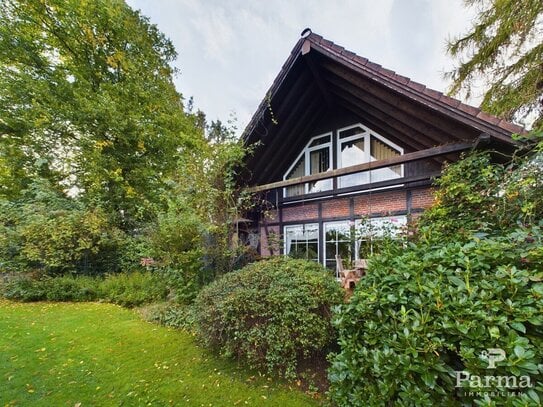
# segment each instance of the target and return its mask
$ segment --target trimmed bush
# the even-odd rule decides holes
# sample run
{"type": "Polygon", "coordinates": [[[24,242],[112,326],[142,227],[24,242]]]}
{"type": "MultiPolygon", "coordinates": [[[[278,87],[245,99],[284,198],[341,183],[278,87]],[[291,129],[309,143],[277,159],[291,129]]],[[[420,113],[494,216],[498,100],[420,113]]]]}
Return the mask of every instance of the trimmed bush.
{"type": "MultiPolygon", "coordinates": [[[[340,406],[416,405],[421,406],[446,405],[538,405],[543,399],[543,256],[543,222],[538,226],[517,229],[502,237],[473,238],[466,243],[450,242],[438,246],[414,245],[398,248],[371,260],[368,275],[359,283],[350,303],[340,307],[333,320],[339,331],[340,353],[333,358],[329,374],[332,399],[340,406]],[[479,376],[515,376],[518,384],[520,376],[529,376],[533,387],[521,389],[522,395],[511,398],[502,395],[509,389],[495,387],[456,388],[458,372],[463,371],[479,376]],[[506,358],[490,370],[485,353],[491,347],[505,350],[506,358]],[[485,397],[485,392],[495,392],[491,399],[485,397]]],[[[469,384],[465,380],[460,383],[464,386],[469,384]]]]}
{"type": "Polygon", "coordinates": [[[331,321],[331,307],[340,303],[344,296],[338,284],[321,265],[308,261],[277,257],[248,265],[241,270],[227,274],[217,280],[201,291],[195,302],[196,331],[204,343],[226,355],[241,358],[248,362],[251,367],[262,368],[269,372],[276,372],[280,375],[289,378],[295,377],[299,361],[324,350],[330,345],[335,336],[331,321]]]}

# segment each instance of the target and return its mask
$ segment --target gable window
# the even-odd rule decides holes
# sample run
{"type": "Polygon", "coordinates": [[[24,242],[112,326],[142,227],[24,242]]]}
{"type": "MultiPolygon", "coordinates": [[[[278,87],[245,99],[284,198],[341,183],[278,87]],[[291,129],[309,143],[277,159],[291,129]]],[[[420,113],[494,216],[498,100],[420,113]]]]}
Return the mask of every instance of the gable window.
{"type": "MultiPolygon", "coordinates": [[[[338,130],[338,168],[342,168],[373,161],[377,161],[398,156],[403,154],[403,149],[381,136],[360,124],[356,125],[348,127],[338,130]]],[[[376,182],[403,177],[403,164],[389,167],[342,176],[338,178],[338,187],[342,188],[365,184],[371,182],[376,182]]]]}
{"type": "MultiPolygon", "coordinates": [[[[292,165],[287,171],[283,178],[285,180],[293,179],[298,177],[326,172],[332,168],[331,139],[331,133],[318,136],[311,139],[292,165]]],[[[290,197],[297,196],[309,193],[324,191],[332,189],[332,180],[328,179],[309,183],[291,186],[284,188],[284,197],[290,197]]]]}
{"type": "Polygon", "coordinates": [[[290,257],[311,260],[318,262],[319,260],[319,228],[318,224],[304,224],[300,225],[285,226],[284,231],[284,253],[290,257]]]}

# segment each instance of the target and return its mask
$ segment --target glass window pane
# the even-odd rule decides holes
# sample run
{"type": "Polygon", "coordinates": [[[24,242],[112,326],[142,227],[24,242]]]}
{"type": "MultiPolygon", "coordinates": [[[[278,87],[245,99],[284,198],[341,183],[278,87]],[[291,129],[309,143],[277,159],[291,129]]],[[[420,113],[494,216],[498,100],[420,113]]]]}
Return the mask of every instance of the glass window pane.
{"type": "Polygon", "coordinates": [[[324,224],[326,241],[325,250],[326,267],[331,268],[335,273],[336,269],[336,265],[335,256],[338,255],[341,257],[344,267],[349,267],[353,259],[352,253],[351,230],[351,223],[348,221],[342,221],[338,222],[329,222],[324,224]]]}
{"type": "Polygon", "coordinates": [[[332,242],[327,242],[325,246],[326,252],[326,257],[329,258],[335,258],[336,252],[336,242],[334,241],[332,242]]]}
{"type": "MultiPolygon", "coordinates": [[[[285,179],[287,180],[303,176],[305,175],[305,156],[302,156],[295,165],[292,169],[287,175],[285,179]]],[[[305,184],[300,184],[298,185],[290,186],[286,188],[286,196],[289,197],[305,194],[305,184]]]]}
{"type": "MultiPolygon", "coordinates": [[[[329,146],[325,148],[321,149],[310,152],[310,174],[316,174],[324,172],[330,170],[330,151],[329,146]]],[[[322,180],[311,183],[309,187],[309,192],[316,192],[323,191],[331,189],[332,185],[332,181],[331,178],[326,180],[322,180]]]]}
{"type": "Polygon", "coordinates": [[[372,253],[372,245],[378,244],[379,240],[384,236],[393,237],[400,235],[404,231],[407,224],[407,220],[406,216],[398,216],[396,217],[388,217],[360,220],[356,221],[355,231],[357,254],[357,258],[366,258],[372,253]]]}
{"type": "Polygon", "coordinates": [[[317,150],[310,152],[310,174],[315,174],[327,171],[329,168],[329,147],[317,150]]]}
{"type": "Polygon", "coordinates": [[[328,135],[326,136],[320,137],[314,140],[309,146],[309,147],[313,147],[316,146],[330,142],[330,136],[328,135]]]}
{"type": "Polygon", "coordinates": [[[285,237],[284,235],[285,245],[284,250],[285,254],[295,258],[300,258],[318,261],[318,225],[312,224],[308,225],[294,225],[285,227],[285,237]]]}
{"type": "Polygon", "coordinates": [[[339,242],[338,241],[337,246],[338,255],[343,259],[344,263],[344,264],[350,262],[351,260],[351,243],[349,242],[339,242]]]}
{"type": "Polygon", "coordinates": [[[364,140],[365,139],[361,138],[356,140],[347,142],[341,143],[341,161],[342,167],[350,166],[362,163],[365,161],[364,148],[364,140]]]}
{"type": "MultiPolygon", "coordinates": [[[[363,163],[367,161],[367,156],[364,150],[364,137],[361,138],[341,143],[340,160],[342,168],[363,163]]],[[[368,182],[368,172],[363,172],[339,177],[339,186],[342,188],[363,184],[368,182]]]]}
{"type": "MultiPolygon", "coordinates": [[[[377,160],[382,160],[398,156],[402,154],[397,150],[375,137],[371,135],[370,148],[372,159],[377,160]]],[[[371,181],[376,182],[401,177],[401,165],[398,165],[371,171],[371,181]]]]}
{"type": "Polygon", "coordinates": [[[340,132],[339,133],[339,139],[348,137],[365,132],[365,131],[362,127],[358,126],[356,126],[349,129],[344,130],[340,132]]]}

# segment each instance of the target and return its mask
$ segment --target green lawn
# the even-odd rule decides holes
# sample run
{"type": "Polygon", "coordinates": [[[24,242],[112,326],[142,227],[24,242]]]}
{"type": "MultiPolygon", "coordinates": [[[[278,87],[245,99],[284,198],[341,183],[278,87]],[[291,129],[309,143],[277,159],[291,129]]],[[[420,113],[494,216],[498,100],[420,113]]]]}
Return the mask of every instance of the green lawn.
{"type": "Polygon", "coordinates": [[[273,382],[269,379],[251,376],[232,363],[209,356],[206,350],[196,346],[190,334],[146,323],[133,311],[109,304],[85,303],[39,303],[25,304],[0,301],[0,406],[94,406],[121,405],[130,406],[149,405],[230,406],[234,405],[267,406],[310,406],[320,404],[297,390],[273,382]]]}

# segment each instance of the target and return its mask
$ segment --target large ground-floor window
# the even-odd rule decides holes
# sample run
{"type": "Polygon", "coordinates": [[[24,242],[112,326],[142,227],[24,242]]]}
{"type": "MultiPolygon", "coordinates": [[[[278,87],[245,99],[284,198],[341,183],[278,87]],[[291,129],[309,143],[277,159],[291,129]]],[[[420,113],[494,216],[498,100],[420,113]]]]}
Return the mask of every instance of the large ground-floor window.
{"type": "Polygon", "coordinates": [[[355,221],[355,255],[356,259],[362,259],[367,258],[377,250],[378,250],[379,244],[385,237],[396,237],[404,232],[407,224],[407,220],[406,216],[398,216],[394,217],[384,217],[369,219],[360,219],[355,221]]]}
{"type": "Polygon", "coordinates": [[[358,219],[354,221],[347,220],[324,222],[321,231],[318,223],[284,226],[284,253],[295,258],[301,258],[321,262],[331,271],[337,274],[336,255],[341,258],[344,268],[350,268],[356,260],[368,258],[375,250],[379,243],[385,236],[393,237],[403,232],[407,223],[407,216],[398,216],[394,217],[384,217],[368,219],[358,219]],[[320,257],[320,239],[322,240],[323,253],[320,257]]]}
{"type": "Polygon", "coordinates": [[[347,265],[351,263],[353,259],[354,230],[353,228],[354,224],[349,221],[324,222],[324,240],[325,244],[324,259],[324,265],[329,269],[337,273],[336,255],[340,257],[344,265],[347,265]]]}
{"type": "Polygon", "coordinates": [[[307,224],[303,225],[299,225],[285,226],[284,231],[284,253],[292,257],[305,259],[319,261],[319,228],[318,224],[307,224]]]}

